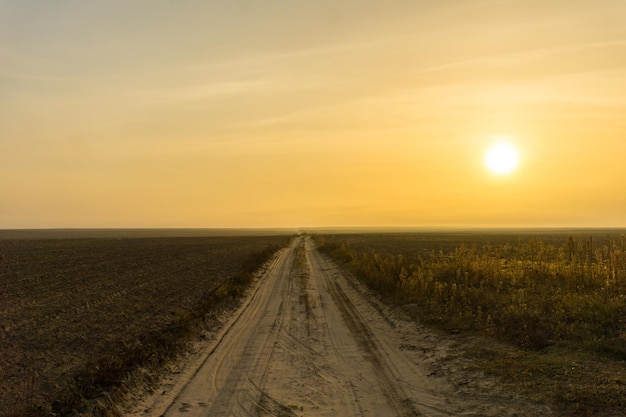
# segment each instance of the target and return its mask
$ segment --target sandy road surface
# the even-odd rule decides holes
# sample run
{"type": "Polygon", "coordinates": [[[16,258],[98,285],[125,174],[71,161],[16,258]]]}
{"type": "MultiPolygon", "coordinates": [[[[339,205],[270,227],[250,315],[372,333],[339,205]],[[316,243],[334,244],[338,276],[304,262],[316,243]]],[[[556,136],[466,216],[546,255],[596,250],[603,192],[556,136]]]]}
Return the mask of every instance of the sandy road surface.
{"type": "Polygon", "coordinates": [[[178,380],[166,395],[156,395],[134,415],[139,416],[279,416],[504,416],[536,414],[517,403],[515,407],[504,399],[463,393],[441,378],[427,371],[420,356],[424,353],[415,347],[424,345],[423,335],[414,329],[399,326],[387,317],[344,277],[336,266],[317,252],[309,238],[300,238],[278,255],[240,309],[199,359],[178,376],[178,380]]]}

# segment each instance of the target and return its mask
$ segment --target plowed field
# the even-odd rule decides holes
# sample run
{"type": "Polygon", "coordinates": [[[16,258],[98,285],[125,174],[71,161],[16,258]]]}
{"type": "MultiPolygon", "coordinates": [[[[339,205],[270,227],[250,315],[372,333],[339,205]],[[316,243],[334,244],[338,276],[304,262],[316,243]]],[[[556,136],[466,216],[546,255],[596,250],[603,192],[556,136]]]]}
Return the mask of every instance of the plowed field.
{"type": "Polygon", "coordinates": [[[210,293],[246,268],[254,267],[254,255],[271,246],[277,248],[286,244],[289,239],[284,236],[248,237],[158,238],[142,239],[84,239],[0,240],[0,416],[27,415],[39,410],[43,415],[51,410],[55,401],[80,388],[75,379],[90,365],[119,361],[109,365],[119,368],[125,366],[118,356],[132,346],[136,349],[149,348],[150,338],[173,326],[192,313],[202,296],[210,293]]]}

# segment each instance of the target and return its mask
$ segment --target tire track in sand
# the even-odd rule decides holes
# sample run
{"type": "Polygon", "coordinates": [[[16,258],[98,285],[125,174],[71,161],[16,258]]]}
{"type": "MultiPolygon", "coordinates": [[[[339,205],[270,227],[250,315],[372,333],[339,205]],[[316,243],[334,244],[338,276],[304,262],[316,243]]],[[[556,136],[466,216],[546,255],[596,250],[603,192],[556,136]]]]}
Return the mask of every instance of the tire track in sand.
{"type": "Polygon", "coordinates": [[[459,396],[451,385],[429,377],[427,370],[421,369],[415,353],[402,350],[402,337],[383,315],[352,286],[337,266],[319,253],[310,238],[300,237],[278,255],[250,293],[244,305],[211,345],[207,347],[204,359],[196,363],[196,368],[183,372],[179,390],[160,400],[161,406],[149,406],[131,417],[159,417],[270,416],[287,417],[304,416],[387,417],[430,416],[509,416],[520,415],[484,398],[477,400],[459,396]]]}

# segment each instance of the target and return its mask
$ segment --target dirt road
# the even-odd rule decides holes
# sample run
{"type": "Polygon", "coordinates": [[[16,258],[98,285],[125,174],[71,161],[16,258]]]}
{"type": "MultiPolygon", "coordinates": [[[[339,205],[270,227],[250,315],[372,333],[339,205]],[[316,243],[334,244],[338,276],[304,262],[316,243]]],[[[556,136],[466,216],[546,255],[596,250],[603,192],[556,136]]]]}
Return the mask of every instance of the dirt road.
{"type": "Polygon", "coordinates": [[[531,410],[502,397],[492,398],[484,394],[472,396],[460,390],[444,376],[433,375],[424,364],[425,344],[437,343],[420,328],[393,320],[374,302],[365,297],[357,285],[343,275],[338,267],[317,252],[310,238],[301,237],[278,255],[251,293],[244,304],[209,347],[178,376],[173,386],[149,399],[135,415],[152,417],[197,416],[491,416],[535,415],[531,410]]]}

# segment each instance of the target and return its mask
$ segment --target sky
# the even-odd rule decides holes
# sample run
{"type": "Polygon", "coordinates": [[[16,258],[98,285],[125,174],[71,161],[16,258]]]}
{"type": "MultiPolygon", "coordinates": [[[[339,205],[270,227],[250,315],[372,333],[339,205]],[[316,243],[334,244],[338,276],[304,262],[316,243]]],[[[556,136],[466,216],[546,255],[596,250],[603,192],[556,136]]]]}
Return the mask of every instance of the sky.
{"type": "Polygon", "coordinates": [[[626,0],[385,0],[268,0],[262,1],[106,0],[0,0],[0,228],[287,227],[387,226],[436,227],[626,227],[626,0]],[[504,140],[518,149],[519,165],[510,175],[496,175],[485,168],[484,155],[493,143],[504,140]]]}

